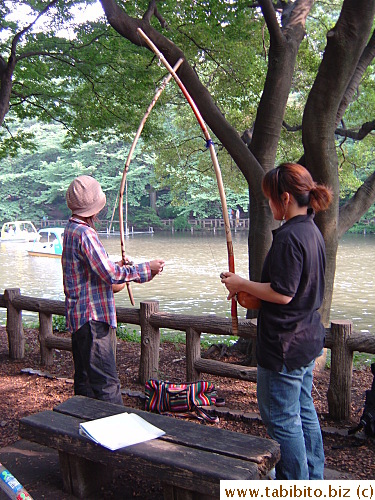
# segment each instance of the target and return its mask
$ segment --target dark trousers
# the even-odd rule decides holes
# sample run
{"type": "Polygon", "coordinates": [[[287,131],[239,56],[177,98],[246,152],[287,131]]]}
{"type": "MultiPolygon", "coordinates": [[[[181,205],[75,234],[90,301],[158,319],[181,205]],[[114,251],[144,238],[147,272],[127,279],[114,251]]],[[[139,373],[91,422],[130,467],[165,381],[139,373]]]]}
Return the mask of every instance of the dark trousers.
{"type": "Polygon", "coordinates": [[[106,323],[91,320],[83,326],[72,335],[72,348],[75,372],[74,375],[74,391],[75,395],[80,395],[102,400],[117,404],[123,405],[120,389],[120,383],[117,372],[114,352],[112,335],[113,331],[106,323]]]}

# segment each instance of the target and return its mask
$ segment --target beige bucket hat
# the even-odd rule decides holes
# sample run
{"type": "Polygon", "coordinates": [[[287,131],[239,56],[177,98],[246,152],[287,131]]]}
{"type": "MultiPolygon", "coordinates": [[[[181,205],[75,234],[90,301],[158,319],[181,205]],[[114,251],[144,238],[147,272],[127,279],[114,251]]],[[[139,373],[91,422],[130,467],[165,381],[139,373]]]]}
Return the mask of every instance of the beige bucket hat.
{"type": "Polygon", "coordinates": [[[67,206],[73,213],[82,217],[89,217],[95,215],[101,211],[106,203],[106,197],[98,181],[97,181],[92,177],[85,174],[74,179],[71,183],[67,191],[66,196],[67,206]]]}

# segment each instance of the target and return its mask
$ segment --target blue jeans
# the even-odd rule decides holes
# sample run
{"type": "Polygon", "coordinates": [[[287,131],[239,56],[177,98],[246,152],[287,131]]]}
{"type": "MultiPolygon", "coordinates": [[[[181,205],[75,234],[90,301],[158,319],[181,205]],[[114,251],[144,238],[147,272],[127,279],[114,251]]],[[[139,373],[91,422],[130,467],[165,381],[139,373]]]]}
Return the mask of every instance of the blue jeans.
{"type": "Polygon", "coordinates": [[[102,400],[118,404],[123,405],[123,402],[120,390],[120,383],[117,372],[115,357],[113,349],[113,342],[111,336],[111,330],[108,324],[102,322],[91,320],[72,335],[72,348],[75,372],[74,375],[74,391],[75,395],[80,395],[102,400]]]}
{"type": "Polygon", "coordinates": [[[281,458],[276,467],[276,480],[322,480],[324,469],[324,451],[320,426],[311,394],[315,359],[306,366],[288,372],[284,365],[281,372],[272,371],[258,366],[257,381],[257,388],[258,404],[261,416],[270,437],[280,444],[281,458]]]}

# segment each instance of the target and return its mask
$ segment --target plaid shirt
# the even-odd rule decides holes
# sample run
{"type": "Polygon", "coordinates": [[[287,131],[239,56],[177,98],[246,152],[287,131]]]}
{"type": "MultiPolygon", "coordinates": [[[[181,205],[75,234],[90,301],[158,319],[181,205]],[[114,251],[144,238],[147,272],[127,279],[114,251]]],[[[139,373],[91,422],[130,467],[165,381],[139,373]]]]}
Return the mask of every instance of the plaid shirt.
{"type": "Polygon", "coordinates": [[[132,266],[120,266],[110,260],[107,253],[99,239],[96,231],[83,221],[72,217],[65,228],[62,258],[63,278],[67,325],[68,330],[73,333],[90,320],[105,322],[115,329],[117,322],[115,304],[112,284],[120,284],[124,282],[134,281],[141,283],[151,280],[151,270],[148,262],[132,266]]]}

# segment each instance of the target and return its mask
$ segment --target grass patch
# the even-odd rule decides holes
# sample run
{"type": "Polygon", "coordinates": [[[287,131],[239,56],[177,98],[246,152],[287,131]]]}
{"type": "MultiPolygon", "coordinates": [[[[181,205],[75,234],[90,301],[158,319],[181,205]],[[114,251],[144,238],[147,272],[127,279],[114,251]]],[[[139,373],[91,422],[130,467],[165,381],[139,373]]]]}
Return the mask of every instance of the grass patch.
{"type": "Polygon", "coordinates": [[[52,323],[53,331],[58,332],[66,332],[67,330],[66,324],[66,320],[65,316],[55,315],[53,315],[52,318],[52,323]]]}
{"type": "MultiPolygon", "coordinates": [[[[119,324],[117,328],[116,335],[120,340],[139,343],[141,342],[141,336],[140,329],[133,328],[126,324],[119,324]]],[[[214,336],[206,334],[202,334],[201,339],[201,348],[207,349],[214,344],[224,344],[231,347],[238,339],[237,337],[229,336],[214,336]]],[[[179,331],[175,331],[167,329],[160,329],[160,343],[166,342],[180,344],[186,344],[186,333],[179,331]]]]}
{"type": "Polygon", "coordinates": [[[22,320],[22,324],[24,329],[39,329],[39,321],[33,321],[35,320],[29,321],[22,320]]]}
{"type": "Polygon", "coordinates": [[[367,353],[359,352],[355,351],[354,353],[353,360],[353,364],[355,368],[361,368],[369,366],[373,363],[375,363],[375,355],[367,353]]]}
{"type": "MultiPolygon", "coordinates": [[[[365,353],[356,351],[354,351],[353,356],[353,368],[356,369],[362,369],[368,367],[373,363],[375,363],[375,355],[369,353],[365,353]]],[[[329,369],[331,368],[331,349],[327,349],[327,354],[325,367],[329,369]]]]}
{"type": "Polygon", "coordinates": [[[132,342],[136,342],[140,343],[141,340],[140,331],[134,328],[131,328],[127,325],[121,324],[117,326],[116,335],[118,339],[125,341],[132,342]]]}

